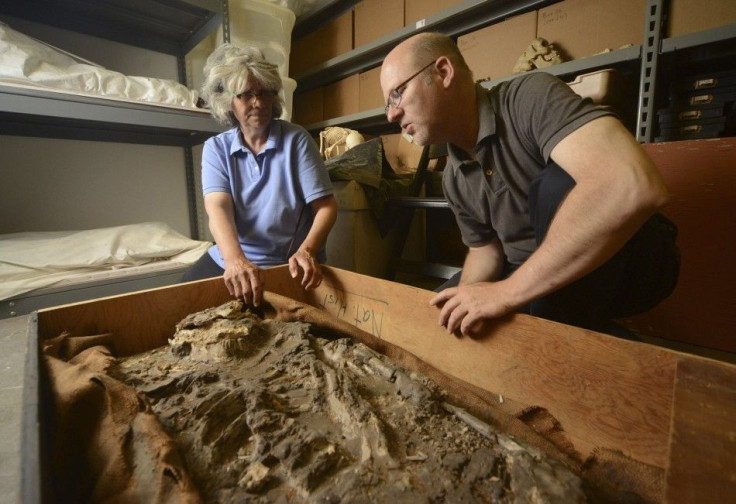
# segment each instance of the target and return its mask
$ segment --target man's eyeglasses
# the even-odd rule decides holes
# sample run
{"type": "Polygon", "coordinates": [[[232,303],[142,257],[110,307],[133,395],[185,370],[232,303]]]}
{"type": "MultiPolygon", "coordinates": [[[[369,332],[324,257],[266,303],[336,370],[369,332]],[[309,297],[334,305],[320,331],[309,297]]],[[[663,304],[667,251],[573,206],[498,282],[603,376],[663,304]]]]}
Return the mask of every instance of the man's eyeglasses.
{"type": "Polygon", "coordinates": [[[266,89],[262,89],[260,90],[247,90],[238,94],[234,94],[235,98],[249,102],[256,96],[259,100],[269,100],[274,99],[278,92],[272,90],[266,89]]]}
{"type": "Polygon", "coordinates": [[[390,108],[397,108],[399,105],[403,95],[404,90],[409,82],[435,63],[435,61],[430,62],[430,63],[423,67],[404,81],[389,92],[388,97],[388,102],[385,108],[385,114],[388,115],[390,108]]]}

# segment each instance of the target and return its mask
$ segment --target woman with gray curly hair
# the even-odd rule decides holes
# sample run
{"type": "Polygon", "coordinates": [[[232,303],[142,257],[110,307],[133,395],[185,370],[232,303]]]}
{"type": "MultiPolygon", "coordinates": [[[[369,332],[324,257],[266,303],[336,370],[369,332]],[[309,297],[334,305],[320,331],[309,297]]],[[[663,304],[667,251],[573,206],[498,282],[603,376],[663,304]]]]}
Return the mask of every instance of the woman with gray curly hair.
{"type": "Polygon", "coordinates": [[[325,259],[325,241],[336,219],[337,205],[329,177],[314,140],[302,127],[280,119],[283,103],[279,95],[282,85],[277,66],[267,61],[258,48],[222,44],[210,55],[204,67],[205,79],[201,93],[216,120],[231,128],[207,140],[202,153],[202,182],[205,207],[209,220],[209,227],[216,244],[185,273],[183,282],[223,275],[229,293],[257,307],[262,299],[263,287],[261,267],[288,263],[291,276],[296,278],[301,272],[303,288],[313,289],[322,282],[321,264],[325,259]]]}

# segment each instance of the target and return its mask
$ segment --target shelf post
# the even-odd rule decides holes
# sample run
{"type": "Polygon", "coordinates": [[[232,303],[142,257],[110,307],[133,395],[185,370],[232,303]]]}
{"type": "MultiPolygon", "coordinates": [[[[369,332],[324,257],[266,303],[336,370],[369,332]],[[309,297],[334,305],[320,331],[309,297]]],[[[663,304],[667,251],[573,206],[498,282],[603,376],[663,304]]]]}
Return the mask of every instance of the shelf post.
{"type": "Polygon", "coordinates": [[[655,86],[662,33],[662,24],[664,5],[665,0],[647,0],[644,36],[644,40],[642,46],[640,83],[639,84],[639,99],[637,111],[636,138],[641,143],[651,142],[653,133],[654,117],[655,86]]]}
{"type": "Polygon", "coordinates": [[[221,0],[222,7],[223,25],[223,38],[222,43],[230,43],[230,32],[229,9],[228,0],[221,0]]]}

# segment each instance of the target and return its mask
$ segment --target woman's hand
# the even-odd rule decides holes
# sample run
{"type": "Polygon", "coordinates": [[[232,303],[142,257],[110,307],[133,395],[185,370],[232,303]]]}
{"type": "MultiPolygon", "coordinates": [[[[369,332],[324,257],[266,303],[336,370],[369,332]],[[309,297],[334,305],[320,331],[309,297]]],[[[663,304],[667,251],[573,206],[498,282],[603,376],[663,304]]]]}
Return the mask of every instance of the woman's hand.
{"type": "Polygon", "coordinates": [[[300,248],[296,253],[289,258],[289,271],[293,279],[298,277],[300,268],[303,273],[301,285],[307,290],[313,289],[319,286],[322,280],[322,274],[321,265],[308,248],[300,248]]]}
{"type": "Polygon", "coordinates": [[[262,300],[263,290],[262,270],[256,265],[244,258],[226,264],[224,279],[225,284],[230,294],[236,298],[243,299],[246,305],[259,306],[262,300]]]}

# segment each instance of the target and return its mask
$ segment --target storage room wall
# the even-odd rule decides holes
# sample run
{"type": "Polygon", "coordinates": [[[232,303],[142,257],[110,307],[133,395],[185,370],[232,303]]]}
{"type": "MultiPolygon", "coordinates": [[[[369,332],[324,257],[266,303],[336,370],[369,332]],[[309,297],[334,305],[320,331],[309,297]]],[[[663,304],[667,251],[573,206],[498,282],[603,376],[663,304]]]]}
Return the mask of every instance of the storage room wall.
{"type": "MultiPolygon", "coordinates": [[[[146,221],[163,221],[184,235],[190,236],[184,152],[182,148],[109,142],[69,140],[0,135],[0,233],[86,229],[127,224],[146,221]]],[[[103,66],[130,75],[177,79],[176,57],[152,51],[4,16],[2,21],[17,30],[103,66]]]]}

